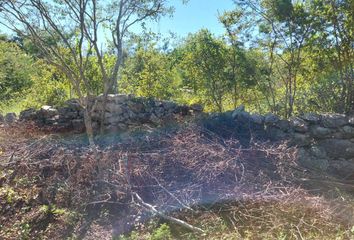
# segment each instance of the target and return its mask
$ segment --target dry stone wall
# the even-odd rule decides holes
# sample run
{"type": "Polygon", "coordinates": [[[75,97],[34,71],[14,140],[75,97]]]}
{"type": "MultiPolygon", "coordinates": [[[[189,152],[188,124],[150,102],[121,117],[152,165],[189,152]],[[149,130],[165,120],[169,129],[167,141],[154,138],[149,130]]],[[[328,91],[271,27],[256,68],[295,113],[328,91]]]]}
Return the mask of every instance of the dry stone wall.
{"type": "MultiPolygon", "coordinates": [[[[233,111],[220,114],[201,114],[203,110],[200,105],[187,106],[168,101],[160,101],[151,99],[135,97],[131,95],[108,95],[105,110],[105,116],[104,127],[108,132],[121,131],[144,124],[158,125],[179,119],[189,115],[197,115],[202,116],[202,123],[211,130],[220,135],[238,138],[243,146],[247,147],[252,140],[277,142],[275,141],[287,140],[290,146],[297,146],[299,163],[308,168],[341,176],[345,179],[354,179],[354,116],[347,116],[339,114],[321,114],[309,113],[287,119],[281,119],[272,113],[261,115],[247,112],[243,106],[237,108],[233,111]]],[[[76,100],[69,100],[64,107],[56,108],[49,106],[43,106],[40,110],[30,109],[21,112],[19,120],[23,121],[32,120],[42,125],[79,130],[84,131],[83,111],[76,100]]],[[[98,124],[100,117],[100,113],[103,108],[103,96],[90,100],[96,106],[92,116],[94,128],[98,130],[98,124]]],[[[10,123],[18,120],[15,114],[10,113],[0,117],[0,122],[10,123]]]]}
{"type": "Polygon", "coordinates": [[[241,140],[244,144],[248,144],[251,139],[259,139],[275,141],[282,140],[287,140],[290,146],[298,146],[298,157],[299,163],[308,168],[341,176],[344,179],[354,179],[354,116],[348,116],[340,114],[322,114],[308,113],[285,120],[283,120],[272,114],[268,114],[264,116],[257,114],[251,114],[245,111],[242,106],[231,113],[231,117],[235,123],[241,140]]]}
{"type": "MultiPolygon", "coordinates": [[[[157,125],[175,120],[178,118],[202,112],[203,110],[200,105],[193,105],[189,106],[183,105],[179,105],[170,101],[161,101],[147,98],[137,97],[130,95],[108,95],[105,103],[102,95],[88,101],[94,110],[92,114],[93,125],[94,129],[98,130],[103,108],[105,116],[104,125],[105,130],[109,132],[122,131],[145,124],[157,125]]],[[[31,120],[36,122],[41,125],[52,126],[60,128],[75,129],[73,130],[83,131],[85,127],[84,122],[84,112],[77,100],[73,99],[66,102],[65,107],[56,108],[49,106],[43,106],[40,110],[32,109],[28,109],[20,113],[19,120],[24,121],[31,120]]],[[[13,122],[14,118],[10,121],[5,122],[13,122]]]]}

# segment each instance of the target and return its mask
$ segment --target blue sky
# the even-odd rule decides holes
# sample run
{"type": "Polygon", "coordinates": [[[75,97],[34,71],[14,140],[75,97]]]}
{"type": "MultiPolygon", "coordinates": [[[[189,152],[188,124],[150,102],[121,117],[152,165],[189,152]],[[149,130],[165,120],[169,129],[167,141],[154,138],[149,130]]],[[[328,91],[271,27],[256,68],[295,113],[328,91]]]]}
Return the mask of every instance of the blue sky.
{"type": "MultiPolygon", "coordinates": [[[[189,0],[187,4],[183,4],[181,0],[170,0],[169,3],[175,7],[175,11],[172,17],[168,17],[168,16],[161,18],[159,22],[152,22],[147,24],[147,27],[151,29],[154,33],[160,33],[164,36],[169,36],[170,31],[177,34],[178,37],[184,37],[188,35],[188,33],[194,33],[203,28],[206,28],[216,35],[220,35],[224,33],[224,30],[222,26],[218,21],[217,17],[219,12],[221,13],[226,10],[231,10],[235,7],[232,0],[189,0]]],[[[140,32],[141,30],[140,26],[136,26],[132,29],[134,33],[135,32],[140,32]]],[[[0,32],[8,33],[7,29],[5,29],[0,25],[0,32]]]]}
{"type": "Polygon", "coordinates": [[[180,37],[185,37],[188,33],[192,33],[196,32],[202,28],[207,28],[213,33],[217,35],[221,35],[224,31],[221,24],[219,23],[217,18],[218,14],[218,10],[221,13],[226,10],[231,10],[235,7],[232,0],[191,0],[186,4],[182,4],[182,0],[170,0],[171,4],[175,7],[175,11],[172,18],[166,17],[162,18],[158,23],[155,22],[148,25],[152,31],[166,35],[170,31],[174,32],[180,37]]]}

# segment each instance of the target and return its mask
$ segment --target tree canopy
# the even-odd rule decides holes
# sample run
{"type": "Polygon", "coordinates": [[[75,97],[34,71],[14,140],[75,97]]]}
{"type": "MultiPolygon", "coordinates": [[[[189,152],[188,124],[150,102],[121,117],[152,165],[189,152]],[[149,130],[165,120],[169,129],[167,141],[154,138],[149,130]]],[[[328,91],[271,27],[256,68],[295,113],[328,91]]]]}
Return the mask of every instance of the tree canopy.
{"type": "Polygon", "coordinates": [[[263,113],[273,112],[286,117],[306,111],[350,113],[354,109],[353,39],[353,2],[348,0],[304,1],[276,0],[234,0],[235,8],[219,14],[218,19],[224,30],[224,35],[217,36],[205,28],[171,45],[171,39],[165,39],[143,27],[142,34],[132,34],[129,30],[132,25],[142,23],[148,19],[155,20],[172,12],[172,8],[164,0],[136,1],[59,0],[55,1],[18,0],[2,2],[0,15],[2,24],[13,30],[13,35],[11,41],[5,37],[2,43],[3,49],[13,49],[1,55],[3,63],[1,99],[6,100],[17,98],[16,93],[26,89],[31,89],[44,79],[48,86],[61,89],[60,91],[51,90],[39,98],[37,91],[30,90],[26,102],[23,106],[31,106],[30,99],[57,104],[72,96],[80,97],[92,96],[114,92],[131,93],[142,96],[173,100],[183,103],[202,103],[208,111],[223,111],[232,109],[243,103],[251,110],[263,113]],[[47,64],[46,71],[36,72],[36,64],[47,64]],[[53,97],[56,93],[62,97],[53,97]]]}

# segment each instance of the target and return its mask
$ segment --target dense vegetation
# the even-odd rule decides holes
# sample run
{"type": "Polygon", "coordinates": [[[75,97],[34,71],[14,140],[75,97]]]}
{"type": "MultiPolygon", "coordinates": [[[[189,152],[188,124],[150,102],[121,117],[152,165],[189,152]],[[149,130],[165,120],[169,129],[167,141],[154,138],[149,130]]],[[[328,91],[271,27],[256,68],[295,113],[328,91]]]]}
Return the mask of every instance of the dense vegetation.
{"type": "MultiPolygon", "coordinates": [[[[219,15],[219,20],[225,28],[224,36],[217,36],[205,29],[190,35],[176,43],[147,31],[139,35],[131,34],[127,35],[123,57],[123,66],[118,83],[118,92],[165,99],[172,99],[184,103],[201,103],[210,111],[222,111],[231,109],[240,104],[245,104],[249,109],[263,113],[270,111],[286,117],[306,111],[335,112],[344,113],[352,112],[354,107],[354,83],[353,64],[354,58],[353,1],[347,0],[306,1],[272,0],[250,1],[235,1],[235,9],[219,15]]],[[[37,107],[44,104],[59,105],[67,99],[76,95],[75,90],[68,78],[59,68],[48,63],[39,48],[21,35],[16,36],[2,36],[0,42],[0,98],[2,111],[19,110],[30,106],[37,107]]],[[[101,94],[104,89],[99,63],[96,54],[92,53],[87,56],[89,67],[86,76],[93,94],[101,94]]],[[[108,49],[102,54],[106,66],[112,66],[115,62],[116,55],[108,49]]],[[[70,60],[70,54],[64,48],[61,54],[67,54],[70,60]]],[[[53,44],[53,37],[47,37],[49,44],[53,44]]]]}

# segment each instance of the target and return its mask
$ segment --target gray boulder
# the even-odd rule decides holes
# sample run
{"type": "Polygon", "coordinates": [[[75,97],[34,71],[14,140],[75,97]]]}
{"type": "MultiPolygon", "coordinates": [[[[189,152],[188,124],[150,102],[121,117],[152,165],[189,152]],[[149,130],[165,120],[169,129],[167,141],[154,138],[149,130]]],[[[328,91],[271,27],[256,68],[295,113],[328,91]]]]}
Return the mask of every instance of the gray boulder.
{"type": "Polygon", "coordinates": [[[353,116],[349,118],[348,121],[349,124],[354,126],[354,116],[353,116]]]}
{"type": "Polygon", "coordinates": [[[232,113],[232,118],[235,119],[239,116],[237,115],[241,115],[240,114],[245,112],[245,106],[243,105],[241,105],[235,109],[232,113]]]}
{"type": "Polygon", "coordinates": [[[345,137],[352,138],[354,138],[354,127],[348,126],[344,126],[342,129],[344,133],[345,137]]]}
{"type": "Polygon", "coordinates": [[[330,137],[330,136],[332,132],[332,130],[328,128],[326,128],[319,126],[313,126],[315,127],[311,127],[310,132],[313,137],[317,139],[323,139],[329,137],[330,137]]]}
{"type": "Polygon", "coordinates": [[[202,105],[200,104],[193,104],[190,106],[191,110],[193,110],[195,112],[203,112],[204,109],[202,105]]]}
{"type": "Polygon", "coordinates": [[[246,112],[241,112],[237,114],[234,118],[235,121],[242,124],[245,124],[245,126],[249,125],[251,120],[250,117],[250,113],[246,112]]]}
{"type": "Polygon", "coordinates": [[[172,112],[176,109],[177,105],[177,104],[171,101],[164,101],[163,104],[164,109],[169,112],[172,112]]]}
{"type": "Polygon", "coordinates": [[[278,122],[279,120],[280,122],[280,118],[272,113],[269,113],[265,115],[265,123],[268,124],[274,124],[278,122]]]}
{"type": "Polygon", "coordinates": [[[354,180],[354,159],[351,159],[351,161],[349,160],[341,160],[331,161],[330,164],[329,171],[333,174],[339,175],[342,179],[354,180]]]}
{"type": "Polygon", "coordinates": [[[298,150],[297,158],[300,165],[306,168],[312,169],[320,171],[325,171],[328,169],[329,165],[329,160],[326,158],[324,158],[312,157],[306,149],[301,148],[301,149],[298,150]]]}
{"type": "Polygon", "coordinates": [[[40,112],[42,116],[42,117],[47,118],[52,118],[59,114],[57,109],[56,109],[51,106],[48,106],[46,105],[41,107],[40,112]]]}
{"type": "Polygon", "coordinates": [[[72,126],[75,131],[80,131],[80,132],[85,130],[85,124],[83,119],[75,119],[71,121],[72,126]]]}
{"type": "Polygon", "coordinates": [[[280,120],[274,125],[283,131],[285,132],[289,132],[290,129],[291,131],[291,126],[289,121],[287,120],[280,120]]]}
{"type": "Polygon", "coordinates": [[[337,159],[343,158],[346,159],[354,158],[354,143],[349,140],[339,139],[326,139],[319,142],[319,146],[326,150],[327,155],[332,158],[337,159]]]}
{"type": "Polygon", "coordinates": [[[264,116],[263,116],[259,114],[255,113],[250,115],[251,122],[256,123],[254,124],[262,125],[264,122],[264,116]]]}
{"type": "Polygon", "coordinates": [[[293,127],[296,132],[304,133],[308,131],[309,129],[307,122],[301,118],[297,117],[293,117],[290,119],[290,123],[292,127],[293,127]]]}
{"type": "Polygon", "coordinates": [[[17,119],[17,117],[15,113],[7,113],[5,116],[4,121],[5,119],[5,122],[9,124],[15,122],[17,119]]]}
{"type": "Polygon", "coordinates": [[[319,123],[321,119],[321,116],[319,114],[313,113],[306,113],[302,115],[301,118],[306,121],[310,123],[315,124],[319,123]]]}
{"type": "Polygon", "coordinates": [[[122,106],[123,105],[116,104],[118,103],[111,102],[107,102],[106,105],[106,111],[111,112],[109,113],[121,114],[125,111],[124,110],[122,106]]]}
{"type": "Polygon", "coordinates": [[[321,118],[321,123],[323,127],[330,128],[338,128],[343,126],[347,124],[348,124],[348,120],[346,116],[342,114],[323,114],[321,118]]]}
{"type": "Polygon", "coordinates": [[[145,107],[143,103],[138,101],[128,101],[127,103],[130,110],[136,113],[146,112],[145,111],[145,107]]]}
{"type": "Polygon", "coordinates": [[[287,138],[288,136],[285,132],[276,126],[270,125],[272,126],[266,126],[265,131],[266,137],[273,141],[277,141],[282,140],[287,138]]]}
{"type": "Polygon", "coordinates": [[[321,147],[314,145],[316,146],[311,146],[309,150],[309,152],[313,157],[323,159],[327,158],[326,150],[321,147]]]}
{"type": "Polygon", "coordinates": [[[67,100],[65,103],[66,105],[72,109],[76,110],[80,110],[82,109],[81,104],[80,104],[78,99],[69,99],[71,100],[67,100]]]}
{"type": "Polygon", "coordinates": [[[37,119],[37,112],[34,108],[31,108],[27,109],[21,112],[20,113],[19,119],[22,121],[35,120],[37,119]]]}
{"type": "Polygon", "coordinates": [[[3,123],[5,121],[4,117],[0,112],[0,123],[3,123]]]}
{"type": "Polygon", "coordinates": [[[79,113],[78,111],[73,109],[69,107],[60,107],[62,108],[58,108],[58,113],[60,117],[60,118],[65,119],[75,119],[79,117],[79,113]]]}
{"type": "Polygon", "coordinates": [[[308,134],[296,133],[295,133],[292,140],[292,144],[297,146],[302,147],[311,145],[312,139],[308,134]]]}

